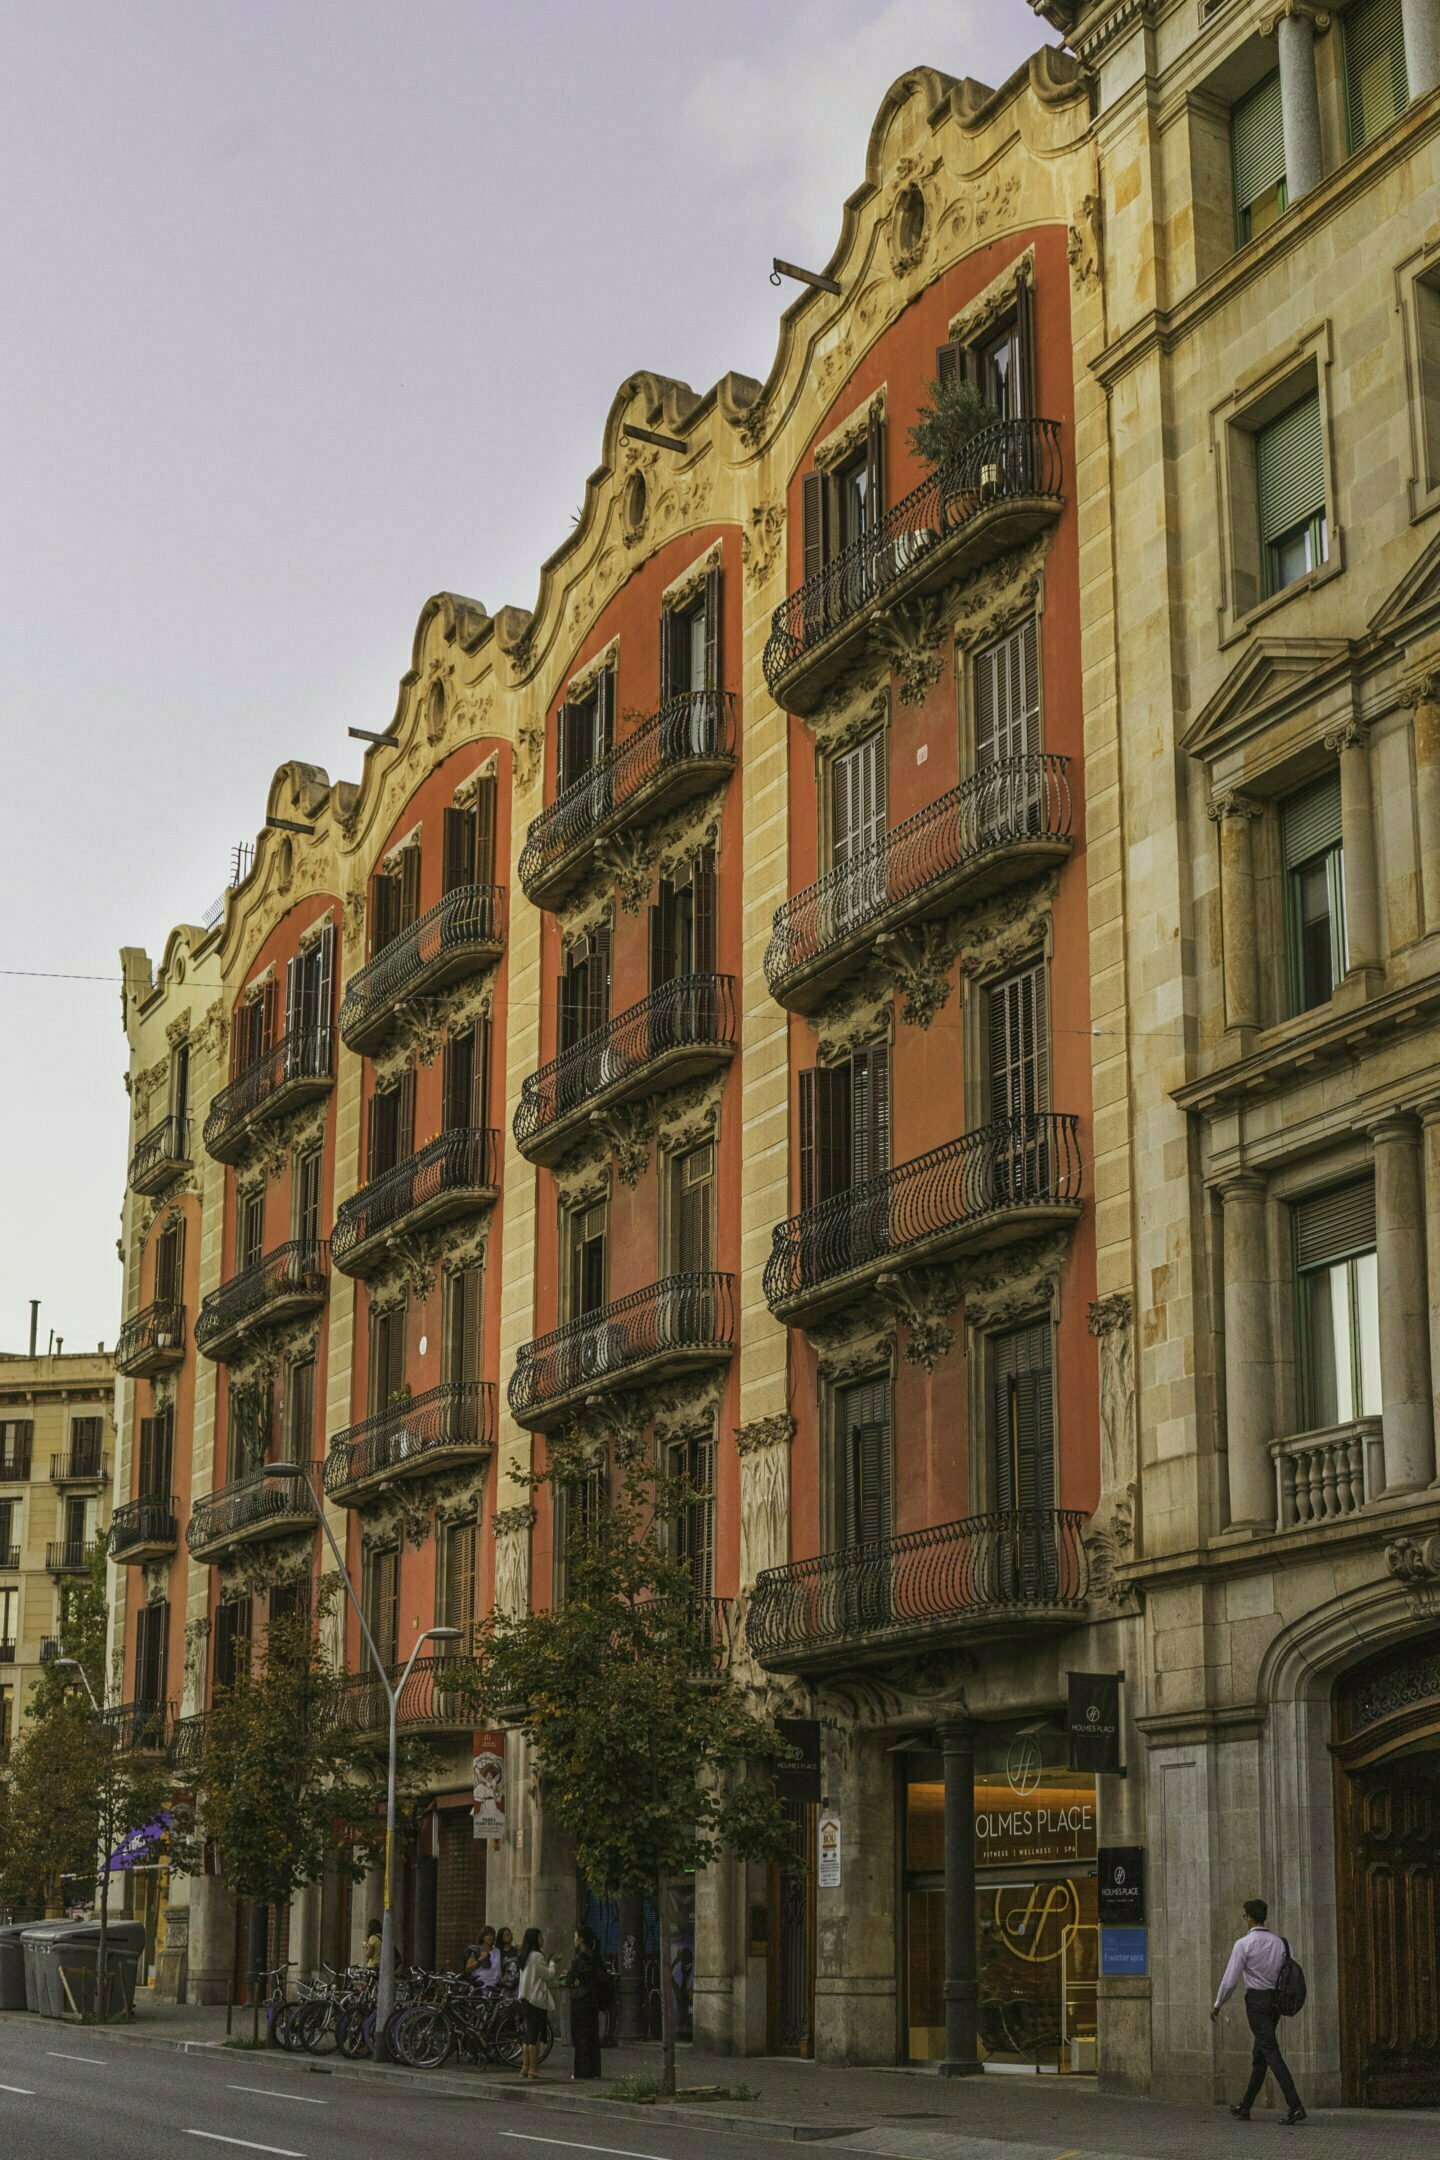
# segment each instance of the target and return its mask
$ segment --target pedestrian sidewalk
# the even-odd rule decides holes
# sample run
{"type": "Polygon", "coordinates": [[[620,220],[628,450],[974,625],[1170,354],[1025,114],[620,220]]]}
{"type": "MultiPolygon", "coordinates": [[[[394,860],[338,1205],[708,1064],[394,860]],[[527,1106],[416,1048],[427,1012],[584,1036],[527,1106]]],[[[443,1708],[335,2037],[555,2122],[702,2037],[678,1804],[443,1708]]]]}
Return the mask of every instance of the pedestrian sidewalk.
{"type": "MultiPolygon", "coordinates": [[[[503,2109],[601,2110],[637,2120],[703,2122],[715,2131],[743,2130],[756,2138],[825,2143],[828,2149],[910,2160],[1226,2160],[1252,2155],[1258,2137],[1265,2152],[1278,2115],[1258,2111],[1252,2124],[1234,2122],[1221,2106],[1195,2107],[1103,2094],[1092,2079],[999,2075],[951,2082],[923,2069],[852,2068],[780,2058],[718,2057],[686,2045],[678,2051],[678,2084],[748,2089],[751,2099],[653,2106],[607,2100],[609,2086],[625,2075],[659,2076],[658,2046],[606,2049],[604,2079],[578,2088],[568,2080],[569,2050],[557,2044],[540,2087],[523,2086],[508,2072],[449,2067],[437,2074],[326,2058],[317,2066],[341,2076],[406,2078],[503,2109]]],[[[1319,2110],[1304,2129],[1305,2151],[1344,2160],[1429,2160],[1440,2147],[1440,2111],[1319,2110]]],[[[224,2044],[225,2010],[153,2004],[141,1995],[134,2024],[112,2030],[131,2044],[191,2048],[224,2044]]],[[[249,2040],[251,2012],[234,2011],[234,2038],[249,2040]]]]}

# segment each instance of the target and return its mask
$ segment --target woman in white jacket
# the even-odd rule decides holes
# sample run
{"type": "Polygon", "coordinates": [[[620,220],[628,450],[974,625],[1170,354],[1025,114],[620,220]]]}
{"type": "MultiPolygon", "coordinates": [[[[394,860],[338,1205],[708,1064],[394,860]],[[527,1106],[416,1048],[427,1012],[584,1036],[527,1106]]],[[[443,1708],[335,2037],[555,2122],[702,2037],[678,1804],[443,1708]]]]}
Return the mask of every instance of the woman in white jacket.
{"type": "Polygon", "coordinates": [[[556,1977],[555,1962],[544,1955],[542,1930],[532,1927],[525,1931],[520,1950],[518,1998],[522,2023],[521,2077],[539,2080],[541,2051],[549,2035],[549,2020],[556,2006],[552,1985],[556,1977]]]}

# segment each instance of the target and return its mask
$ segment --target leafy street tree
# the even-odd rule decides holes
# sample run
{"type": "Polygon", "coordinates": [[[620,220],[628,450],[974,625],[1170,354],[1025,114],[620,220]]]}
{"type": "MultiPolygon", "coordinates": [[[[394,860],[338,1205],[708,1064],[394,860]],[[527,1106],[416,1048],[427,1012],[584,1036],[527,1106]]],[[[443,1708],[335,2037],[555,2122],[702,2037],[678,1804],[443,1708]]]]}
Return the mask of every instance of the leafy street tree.
{"type": "MultiPolygon", "coordinates": [[[[602,1895],[648,1894],[659,1914],[664,2092],[675,2091],[675,2008],[672,1975],[672,1885],[727,1852],[743,1858],[785,1860],[790,1847],[772,1768],[784,1751],[773,1730],[752,1716],[722,1663],[711,1601],[697,1599],[688,1561],[674,1556],[669,1532],[703,1496],[655,1473],[633,1451],[615,1497],[597,1512],[569,1511],[579,1520],[566,1551],[566,1595],[558,1608],[519,1615],[492,1614],[481,1627],[472,1682],[485,1716],[515,1723],[527,1737],[550,1817],[570,1839],[586,1881],[602,1895]]],[[[529,1481],[572,1486],[591,1467],[573,1445],[551,1449],[551,1467],[529,1481]]]]}

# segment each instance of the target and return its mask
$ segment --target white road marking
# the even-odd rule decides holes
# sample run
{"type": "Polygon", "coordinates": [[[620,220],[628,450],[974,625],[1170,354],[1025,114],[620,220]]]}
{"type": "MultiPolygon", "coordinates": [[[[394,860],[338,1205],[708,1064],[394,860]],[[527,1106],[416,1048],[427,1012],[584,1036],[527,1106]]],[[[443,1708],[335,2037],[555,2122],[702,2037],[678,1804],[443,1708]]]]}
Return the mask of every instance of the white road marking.
{"type": "Polygon", "coordinates": [[[281,2160],[306,2160],[304,2155],[292,2149],[271,2147],[267,2145],[187,2127],[184,2134],[272,2155],[279,2155],[281,2160]]]}
{"type": "Polygon", "coordinates": [[[93,2058],[56,2051],[46,2051],[50,2058],[90,2064],[103,2067],[108,2067],[108,2059],[93,2058]]]}
{"type": "Polygon", "coordinates": [[[28,2088],[22,2088],[6,2084],[0,2084],[0,2091],[27,2096],[34,2096],[34,2089],[28,2088]]]}
{"type": "Polygon", "coordinates": [[[298,2101],[304,2104],[327,2105],[328,2101],[320,2097],[303,2095],[276,2089],[257,2088],[231,2083],[226,2088],[234,2091],[298,2101]]]}
{"type": "Polygon", "coordinates": [[[661,2160],[661,2156],[637,2153],[628,2149],[614,2148],[538,2136],[510,2131],[500,2131],[500,2136],[569,2149],[618,2156],[618,2160],[661,2160]]]}

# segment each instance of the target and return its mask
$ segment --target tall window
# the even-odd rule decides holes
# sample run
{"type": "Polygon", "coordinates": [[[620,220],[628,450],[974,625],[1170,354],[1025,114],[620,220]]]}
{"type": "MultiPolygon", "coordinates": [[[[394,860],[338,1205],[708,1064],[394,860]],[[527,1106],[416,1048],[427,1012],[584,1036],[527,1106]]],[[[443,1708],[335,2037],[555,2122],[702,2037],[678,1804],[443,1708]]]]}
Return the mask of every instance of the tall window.
{"type": "Polygon", "coordinates": [[[494,881],[497,782],[494,773],[477,776],[474,800],[468,807],[447,809],[444,814],[443,833],[442,888],[444,895],[468,887],[493,885],[494,881]]]}
{"type": "Polygon", "coordinates": [[[557,794],[562,794],[585,779],[608,753],[613,745],[616,677],[613,669],[605,668],[584,696],[559,706],[556,721],[557,753],[557,794]]]}
{"type": "Polygon", "coordinates": [[[706,572],[703,596],[685,611],[665,610],[661,622],[661,699],[667,711],[662,755],[704,755],[720,748],[717,725],[718,705],[714,694],[720,690],[721,572],[717,565],[706,572]]]}
{"type": "Polygon", "coordinates": [[[437,1580],[436,1623],[459,1629],[463,1640],[461,1648],[467,1645],[474,1620],[477,1547],[477,1524],[472,1520],[448,1524],[444,1529],[440,1547],[440,1566],[437,1580]]]}
{"type": "Polygon", "coordinates": [[[15,1691],[12,1684],[0,1685],[0,1759],[7,1755],[14,1736],[15,1691]]]}
{"type": "Polygon", "coordinates": [[[990,1343],[991,1385],[991,1470],[993,1506],[1001,1511],[1050,1512],[1055,1505],[1052,1331],[1049,1321],[1038,1321],[993,1337],[990,1343]]]}
{"type": "Polygon", "coordinates": [[[413,1069],[407,1069],[396,1087],[372,1095],[369,1107],[367,1158],[367,1183],[372,1182],[412,1156],[415,1151],[415,1077],[413,1069]]]}
{"type": "Polygon", "coordinates": [[[184,1220],[179,1215],[171,1215],[156,1242],[153,1292],[155,1301],[165,1304],[183,1303],[184,1220]]]}
{"type": "Polygon", "coordinates": [[[1340,781],[1335,772],[1281,804],[1280,823],[1284,870],[1290,1010],[1295,1015],[1328,1001],[1347,970],[1340,781]]]}
{"type": "Polygon", "coordinates": [[[141,1419],[139,1429],[139,1498],[168,1503],[172,1493],[174,1405],[167,1405],[163,1410],[150,1417],[141,1419]]]}
{"type": "Polygon", "coordinates": [[[272,978],[262,983],[253,994],[242,999],[232,1014],[230,1034],[230,1072],[232,1080],[245,1072],[260,1059],[275,1040],[276,981],[272,978]]]}
{"type": "Polygon", "coordinates": [[[445,1277],[443,1363],[445,1381],[453,1383],[475,1383],[481,1379],[481,1356],[484,1272],[482,1268],[469,1268],[449,1274],[445,1277]]]}
{"type": "Polygon", "coordinates": [[[161,1709],[166,1701],[170,1607],[167,1601],[142,1606],[137,1616],[135,1659],[135,1701],[138,1706],[151,1711],[161,1709]]]}
{"type": "Polygon", "coordinates": [[[333,1007],[334,966],[334,925],[326,922],[314,944],[287,963],[285,1034],[295,1042],[291,1055],[300,1061],[296,1069],[319,1072],[329,1067],[312,1053],[320,1049],[328,1052],[328,1045],[304,1044],[299,1038],[312,1036],[331,1027],[333,1007]]]}
{"type": "Polygon", "coordinates": [[[314,1441],[316,1398],[316,1363],[312,1357],[290,1363],[287,1376],[285,1416],[285,1454],[288,1461],[309,1466],[314,1441]]]}
{"type": "Polygon", "coordinates": [[[382,1312],[371,1312],[369,1357],[370,1405],[372,1415],[378,1415],[403,1398],[406,1391],[406,1337],[407,1305],[403,1303],[382,1312]]]}
{"type": "MultiPolygon", "coordinates": [[[[866,438],[862,451],[833,471],[816,471],[806,475],[802,483],[802,513],[804,572],[807,581],[880,521],[885,509],[885,424],[883,416],[873,407],[868,415],[866,438]]],[[[846,612],[843,594],[834,596],[839,613],[846,612]]],[[[812,624],[816,631],[824,627],[824,614],[812,624]]]]}
{"type": "Polygon", "coordinates": [[[607,1283],[608,1206],[601,1202],[589,1208],[567,1212],[564,1219],[565,1242],[567,1257],[568,1318],[579,1318],[599,1310],[606,1303],[607,1283]]]}
{"type": "Polygon", "coordinates": [[[573,1476],[553,1479],[550,1486],[553,1536],[553,1599],[557,1606],[563,1604],[568,1593],[574,1549],[598,1520],[607,1500],[608,1480],[605,1464],[592,1462],[589,1467],[573,1476]]]}
{"type": "Polygon", "coordinates": [[[0,1653],[8,1663],[13,1661],[18,1643],[18,1626],[19,1592],[17,1586],[0,1587],[0,1653]]]}
{"type": "Polygon", "coordinates": [[[241,1273],[258,1264],[264,1253],[265,1186],[261,1186],[239,1196],[237,1208],[236,1237],[236,1271],[241,1273]]]}
{"type": "Polygon", "coordinates": [[[1292,1210],[1301,1357],[1301,1412],[1306,1430],[1320,1430],[1381,1411],[1374,1187],[1368,1179],[1298,1202],[1292,1210]]]}
{"type": "Polygon", "coordinates": [[[715,1265],[716,1200],[715,1196],[716,1151],[712,1143],[673,1158],[670,1167],[670,1273],[698,1273],[710,1271],[715,1265]]]}
{"type": "Polygon", "coordinates": [[[1286,183],[1280,79],[1278,71],[1269,75],[1233,108],[1231,116],[1231,145],[1237,243],[1241,246],[1273,225],[1288,205],[1286,183]]]}
{"type": "Polygon", "coordinates": [[[323,1160],[323,1147],[317,1146],[306,1151],[296,1160],[294,1178],[294,1235],[297,1240],[308,1243],[318,1242],[321,1232],[323,1160]]]}
{"type": "Polygon", "coordinates": [[[29,1478],[33,1443],[33,1420],[25,1419],[0,1420],[0,1478],[23,1480],[29,1478]]]}
{"type": "Polygon", "coordinates": [[[889,1538],[892,1524],[892,1429],[891,1384],[888,1377],[878,1377],[839,1390],[835,1412],[836,1454],[836,1533],[839,1546],[852,1547],[889,1538]]]}
{"type": "Polygon", "coordinates": [[[104,1419],[97,1415],[72,1417],[70,1425],[70,1464],[72,1473],[78,1476],[98,1477],[101,1472],[104,1419]]]}
{"type": "Polygon", "coordinates": [[[93,1503],[77,1496],[66,1496],[61,1511],[62,1540],[68,1563],[75,1564],[84,1560],[93,1534],[93,1503]]]}
{"type": "Polygon", "coordinates": [[[0,1564],[11,1568],[18,1567],[21,1541],[21,1500],[6,1498],[0,1500],[0,1564]]]}
{"type": "Polygon", "coordinates": [[[1321,418],[1318,393],[1312,390],[1257,432],[1255,439],[1255,471],[1264,594],[1271,596],[1320,566],[1328,557],[1328,531],[1321,418]]]}
{"type": "Polygon", "coordinates": [[[990,1118],[1031,1118],[1048,1108],[1049,1086],[1048,1030],[1044,963],[1038,961],[990,985],[986,992],[987,1018],[987,1097],[990,1118]]]}
{"type": "Polygon", "coordinates": [[[375,957],[417,920],[420,912],[421,851],[418,842],[411,842],[401,849],[391,868],[379,872],[372,878],[369,917],[371,958],[375,957]]]}
{"type": "MultiPolygon", "coordinates": [[[[173,1047],[170,1060],[169,1081],[169,1114],[182,1125],[189,1111],[189,1070],[190,1050],[188,1041],[183,1041],[173,1047]]],[[[179,1136],[183,1143],[183,1130],[179,1136]]]]}
{"type": "Polygon", "coordinates": [[[670,1526],[673,1557],[688,1564],[695,1597],[708,1600],[714,1596],[714,1504],[715,1448],[713,1433],[691,1436],[668,1447],[667,1473],[672,1482],[690,1496],[678,1510],[670,1526]]]}
{"type": "Polygon", "coordinates": [[[830,762],[830,850],[832,865],[846,864],[884,838],[887,819],[886,735],[882,730],[830,762]]]}
{"type": "Polygon", "coordinates": [[[813,1207],[889,1169],[891,1140],[889,1046],[881,1043],[856,1051],[839,1065],[813,1068],[800,1074],[800,1157],[802,1210],[813,1207]]]}
{"type": "Polygon", "coordinates": [[[610,1016],[610,985],[611,932],[604,926],[579,939],[567,952],[559,987],[558,1014],[558,1049],[562,1054],[607,1024],[610,1016]]]}
{"type": "Polygon", "coordinates": [[[251,1599],[244,1597],[225,1601],[217,1607],[212,1625],[211,1654],[212,1689],[217,1692],[233,1685],[243,1670],[248,1669],[251,1628],[251,1599]]]}
{"type": "Polygon", "coordinates": [[[952,377],[971,382],[1000,420],[1024,418],[1034,411],[1034,347],[1033,292],[1029,281],[1023,279],[1017,284],[1015,309],[1008,319],[981,341],[970,344],[955,341],[938,349],[935,372],[941,383],[952,377]]]}
{"type": "Polygon", "coordinates": [[[659,881],[657,901],[649,908],[649,972],[652,991],[671,981],[714,972],[716,964],[716,882],[713,850],[707,848],[690,860],[678,865],[659,881]]]}
{"type": "Polygon", "coordinates": [[[484,1130],[490,1123],[489,1079],[490,1075],[490,1021],[482,1016],[466,1030],[447,1039],[444,1053],[442,1087],[443,1128],[446,1132],[469,1129],[484,1130]]]}
{"type": "Polygon", "coordinates": [[[1382,132],[1405,108],[1409,100],[1401,0],[1362,0],[1343,14],[1342,29],[1349,150],[1355,152],[1382,132]]]}
{"type": "Polygon", "coordinates": [[[272,1409],[269,1387],[264,1381],[232,1382],[229,1389],[229,1440],[230,1456],[229,1477],[232,1482],[253,1473],[266,1461],[270,1449],[272,1409]]]}
{"type": "Polygon", "coordinates": [[[364,1570],[364,1602],[367,1623],[383,1664],[388,1668],[396,1663],[398,1643],[399,1546],[390,1545],[370,1552],[366,1558],[364,1570]]]}
{"type": "Polygon", "coordinates": [[[1040,748],[1040,701],[1038,623],[1033,615],[1008,634],[976,655],[973,666],[975,718],[975,761],[977,769],[1035,754],[1040,748]]]}

